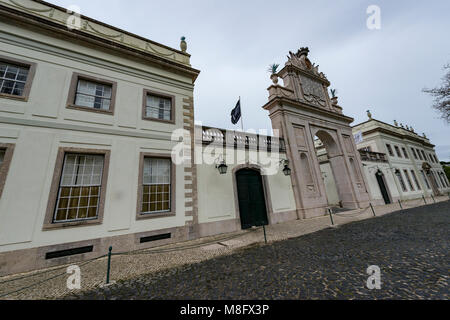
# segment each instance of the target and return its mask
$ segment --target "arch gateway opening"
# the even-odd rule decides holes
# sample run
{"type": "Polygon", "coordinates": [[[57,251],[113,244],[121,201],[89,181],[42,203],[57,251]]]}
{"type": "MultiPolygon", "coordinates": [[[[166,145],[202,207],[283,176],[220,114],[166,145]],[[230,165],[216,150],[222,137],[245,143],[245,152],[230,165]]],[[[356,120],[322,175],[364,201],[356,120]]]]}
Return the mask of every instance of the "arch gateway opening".
{"type": "Polygon", "coordinates": [[[269,94],[269,101],[262,107],[269,112],[273,129],[278,129],[287,144],[287,154],[292,164],[293,169],[291,177],[296,201],[298,218],[306,218],[323,215],[329,206],[338,206],[349,209],[364,208],[369,204],[369,195],[367,189],[367,183],[363,174],[361,160],[353,136],[350,124],[355,120],[343,114],[342,107],[338,105],[338,97],[329,97],[328,90],[330,83],[324,74],[308,58],[309,48],[302,48],[296,53],[289,52],[288,60],[282,70],[272,76],[273,84],[268,88],[269,94]],[[282,79],[284,85],[278,84],[278,78],[282,79]]]}

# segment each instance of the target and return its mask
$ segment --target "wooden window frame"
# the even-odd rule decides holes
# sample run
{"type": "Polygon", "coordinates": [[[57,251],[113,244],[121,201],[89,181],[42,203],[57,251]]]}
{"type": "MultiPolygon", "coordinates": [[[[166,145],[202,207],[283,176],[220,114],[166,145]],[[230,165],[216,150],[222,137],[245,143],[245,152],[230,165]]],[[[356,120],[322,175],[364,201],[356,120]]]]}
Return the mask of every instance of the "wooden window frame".
{"type": "Polygon", "coordinates": [[[171,217],[176,216],[176,166],[172,160],[171,154],[161,154],[141,152],[139,162],[139,169],[137,197],[137,207],[136,220],[152,219],[166,217],[171,217]],[[166,212],[156,213],[142,213],[141,209],[143,200],[143,179],[144,159],[146,158],[150,158],[169,159],[171,162],[171,177],[170,200],[171,198],[170,207],[171,205],[170,211],[166,212]]]}
{"type": "Polygon", "coordinates": [[[3,161],[0,167],[0,199],[5,185],[13,155],[15,147],[15,144],[6,143],[0,143],[0,149],[5,150],[5,153],[3,161]]]}
{"type": "Polygon", "coordinates": [[[147,89],[144,89],[143,92],[142,114],[142,120],[153,121],[169,124],[175,124],[176,122],[176,114],[175,110],[176,110],[175,96],[173,95],[168,94],[151,90],[147,89]],[[146,114],[147,100],[147,95],[152,95],[158,97],[169,99],[171,99],[171,120],[167,120],[150,117],[149,118],[146,114]]]}
{"type": "Polygon", "coordinates": [[[84,74],[77,73],[73,73],[71,81],[68,95],[66,108],[75,110],[92,112],[97,113],[110,115],[114,115],[116,99],[117,86],[117,82],[116,82],[95,77],[84,74]],[[111,86],[111,93],[110,108],[109,110],[97,109],[89,107],[76,105],[75,102],[76,94],[79,80],[84,80],[101,84],[111,86]]]}
{"type": "Polygon", "coordinates": [[[12,99],[27,102],[29,99],[30,94],[32,85],[36,71],[37,65],[36,63],[18,59],[11,57],[0,55],[0,61],[7,63],[13,64],[18,66],[23,67],[29,68],[27,79],[24,88],[23,93],[21,96],[10,94],[0,93],[0,98],[12,99]]]}
{"type": "Polygon", "coordinates": [[[60,147],[58,150],[52,182],[44,221],[43,230],[51,230],[72,227],[88,226],[93,225],[101,224],[103,220],[108,176],[110,160],[110,150],[86,149],[66,147],[60,147]],[[70,222],[54,222],[54,215],[56,208],[56,204],[62,175],[64,160],[66,154],[104,155],[104,161],[101,185],[101,190],[99,200],[98,214],[96,219],[83,220],[70,222]]]}

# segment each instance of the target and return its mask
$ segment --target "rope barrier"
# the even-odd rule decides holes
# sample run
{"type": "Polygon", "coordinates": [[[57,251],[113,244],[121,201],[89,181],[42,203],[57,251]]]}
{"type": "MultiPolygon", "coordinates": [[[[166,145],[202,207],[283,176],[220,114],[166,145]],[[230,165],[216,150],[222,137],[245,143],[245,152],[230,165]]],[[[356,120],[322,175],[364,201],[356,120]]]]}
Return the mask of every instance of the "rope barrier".
{"type": "MultiPolygon", "coordinates": [[[[37,282],[32,284],[13,291],[2,294],[0,294],[0,298],[2,298],[10,295],[16,293],[18,293],[25,290],[33,287],[40,284],[54,279],[67,274],[67,272],[63,272],[47,279],[37,282]]],[[[80,267],[84,266],[94,261],[102,258],[108,255],[104,255],[99,257],[91,259],[87,261],[86,261],[78,266],[80,267]]],[[[51,270],[54,271],[56,270],[51,270]]]]}
{"type": "Polygon", "coordinates": [[[225,241],[237,238],[248,234],[254,232],[258,231],[262,228],[256,228],[258,229],[253,229],[241,234],[226,237],[217,239],[210,241],[192,245],[187,245],[185,246],[166,249],[144,249],[136,251],[130,252],[112,253],[113,256],[128,255],[136,255],[147,254],[162,253],[173,252],[182,250],[186,250],[196,248],[202,247],[206,245],[213,244],[218,242],[225,241]]]}
{"type": "MultiPolygon", "coordinates": [[[[189,245],[178,247],[166,249],[144,249],[136,251],[130,252],[124,252],[112,253],[112,256],[135,255],[165,253],[178,251],[185,250],[202,247],[206,245],[229,240],[237,238],[248,234],[254,232],[258,231],[262,228],[256,228],[243,233],[231,236],[223,237],[209,241],[193,245],[189,245]]],[[[63,266],[41,272],[12,279],[7,280],[0,282],[0,285],[11,282],[30,278],[50,273],[63,269],[67,268],[67,264],[63,266]]],[[[11,294],[17,292],[24,290],[28,288],[66,274],[66,272],[64,272],[48,279],[34,284],[30,286],[9,293],[4,295],[0,295],[0,298],[11,294]]],[[[109,256],[106,254],[99,257],[88,260],[81,264],[80,267],[94,261],[109,256]]]]}

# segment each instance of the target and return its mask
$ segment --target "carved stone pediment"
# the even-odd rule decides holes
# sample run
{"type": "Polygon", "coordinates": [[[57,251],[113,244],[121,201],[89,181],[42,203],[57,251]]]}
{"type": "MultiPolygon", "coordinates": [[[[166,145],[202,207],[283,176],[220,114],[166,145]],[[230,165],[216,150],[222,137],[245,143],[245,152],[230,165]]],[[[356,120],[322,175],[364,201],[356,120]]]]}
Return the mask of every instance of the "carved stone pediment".
{"type": "Polygon", "coordinates": [[[311,63],[311,62],[308,58],[309,49],[306,47],[302,47],[296,52],[298,53],[289,52],[289,56],[287,56],[288,60],[286,64],[286,66],[290,66],[288,65],[294,66],[300,69],[310,73],[318,77],[327,81],[328,81],[325,75],[321,72],[319,72],[319,65],[315,65],[315,63],[311,63]]]}

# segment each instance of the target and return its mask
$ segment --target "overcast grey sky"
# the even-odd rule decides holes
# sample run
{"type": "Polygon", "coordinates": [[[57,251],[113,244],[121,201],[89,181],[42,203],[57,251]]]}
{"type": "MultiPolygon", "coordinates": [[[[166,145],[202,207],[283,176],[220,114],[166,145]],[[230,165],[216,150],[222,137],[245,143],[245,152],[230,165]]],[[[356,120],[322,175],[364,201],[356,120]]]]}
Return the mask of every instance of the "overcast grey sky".
{"type": "Polygon", "coordinates": [[[355,124],[367,120],[366,110],[371,109],[374,118],[390,123],[394,120],[412,126],[419,133],[425,132],[436,148],[440,161],[450,161],[450,129],[431,108],[432,98],[422,92],[422,88],[439,85],[444,74],[443,65],[450,62],[450,18],[450,1],[420,1],[308,0],[277,1],[161,0],[104,0],[100,1],[84,0],[48,0],[60,6],[79,5],[83,14],[158,42],[178,49],[180,36],[186,36],[192,65],[202,71],[196,83],[195,94],[195,108],[196,120],[200,120],[205,125],[226,128],[239,128],[231,126],[229,114],[241,95],[245,129],[271,129],[271,124],[267,112],[260,107],[267,102],[268,95],[267,88],[271,83],[267,69],[270,63],[285,64],[288,51],[294,51],[303,46],[310,47],[310,60],[320,65],[320,70],[326,74],[333,88],[338,89],[339,103],[344,109],[344,113],[355,118],[355,124]],[[367,15],[366,10],[369,5],[378,5],[381,9],[381,30],[369,30],[366,26],[367,15]]]}

